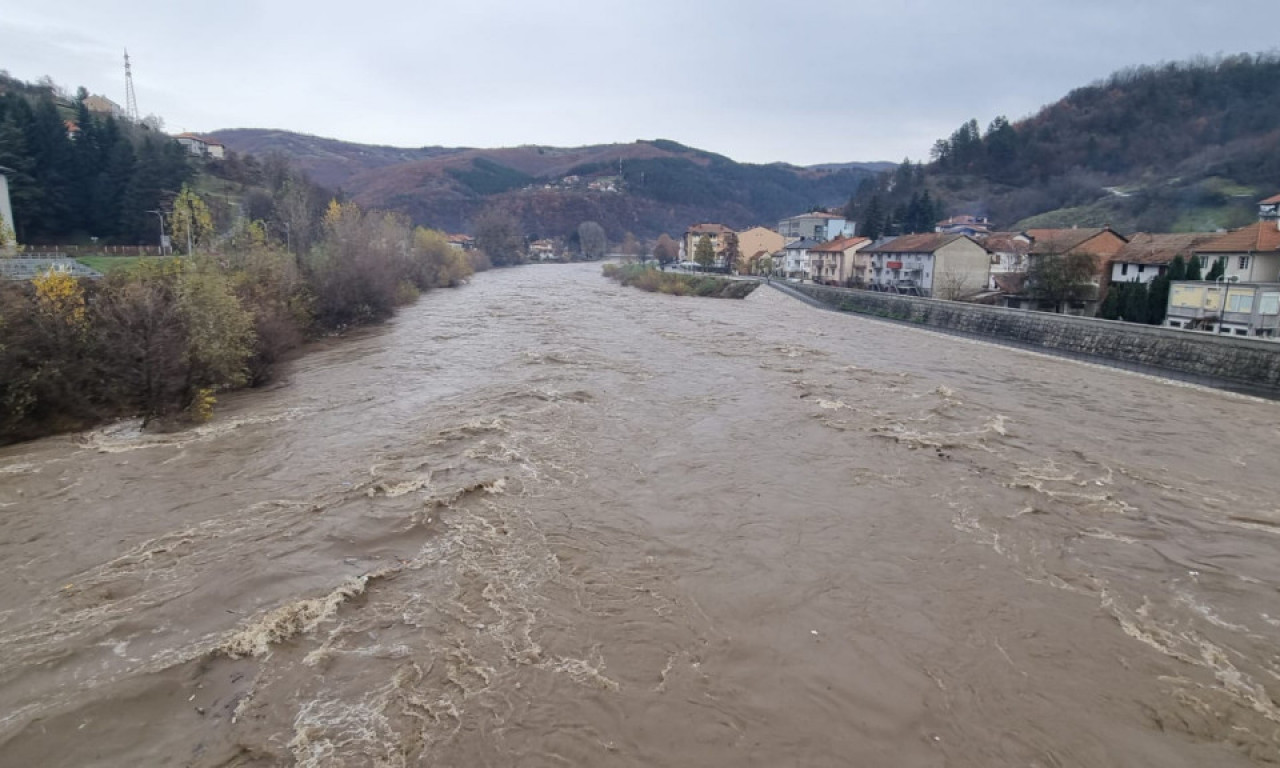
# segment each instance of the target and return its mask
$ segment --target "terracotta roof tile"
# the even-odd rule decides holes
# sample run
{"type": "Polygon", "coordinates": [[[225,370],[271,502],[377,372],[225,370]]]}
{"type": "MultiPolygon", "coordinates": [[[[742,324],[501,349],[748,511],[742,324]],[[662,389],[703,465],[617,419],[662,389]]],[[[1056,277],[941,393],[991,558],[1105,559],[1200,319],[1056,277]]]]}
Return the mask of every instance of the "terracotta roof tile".
{"type": "Polygon", "coordinates": [[[1063,254],[1073,250],[1089,240],[1097,236],[1112,230],[1106,227],[1100,228],[1040,229],[1028,229],[1025,233],[1034,239],[1029,253],[1036,254],[1063,254]]]}
{"type": "Polygon", "coordinates": [[[686,233],[703,234],[726,234],[734,231],[730,228],[720,224],[710,223],[701,223],[690,226],[686,233]]]}
{"type": "Polygon", "coordinates": [[[1250,225],[1219,236],[1196,248],[1196,253],[1227,253],[1272,252],[1280,251],[1280,229],[1275,221],[1259,221],[1250,225]]]}
{"type": "Polygon", "coordinates": [[[1258,204],[1265,205],[1276,204],[1280,203],[1280,194],[1278,194],[1263,200],[1258,204]]]}
{"type": "Polygon", "coordinates": [[[814,246],[810,248],[810,252],[820,252],[835,253],[842,252],[861,243],[871,242],[867,237],[852,236],[833,239],[814,246]]]}
{"type": "Polygon", "coordinates": [[[1020,237],[1022,233],[1010,232],[993,232],[980,239],[989,251],[1000,253],[1012,253],[1025,254],[1029,252],[1031,244],[1020,237]]]}
{"type": "Polygon", "coordinates": [[[1179,255],[1188,260],[1201,246],[1221,236],[1214,233],[1192,233],[1160,234],[1138,233],[1131,237],[1129,243],[1110,259],[1114,262],[1153,265],[1167,265],[1179,255]]]}
{"type": "Polygon", "coordinates": [[[966,235],[960,234],[936,233],[923,233],[899,236],[882,245],[866,250],[867,253],[931,253],[951,243],[961,239],[966,239],[976,244],[981,245],[977,240],[966,235]]]}

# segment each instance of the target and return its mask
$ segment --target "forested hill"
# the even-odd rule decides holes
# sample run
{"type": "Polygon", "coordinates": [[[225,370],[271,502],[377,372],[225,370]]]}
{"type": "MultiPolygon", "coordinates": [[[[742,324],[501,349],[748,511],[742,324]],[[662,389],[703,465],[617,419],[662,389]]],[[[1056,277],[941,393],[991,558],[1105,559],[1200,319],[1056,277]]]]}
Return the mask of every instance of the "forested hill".
{"type": "Polygon", "coordinates": [[[718,221],[734,227],[775,223],[779,218],[813,208],[843,204],[862,181],[883,168],[884,163],[844,164],[809,169],[783,164],[758,165],[738,163],[726,157],[664,140],[567,148],[532,146],[490,149],[430,147],[407,149],[361,145],[283,131],[240,129],[212,133],[232,151],[259,155],[284,154],[318,181],[343,190],[364,206],[403,211],[422,224],[453,231],[467,231],[480,211],[497,205],[516,214],[533,237],[569,235],[584,220],[599,221],[616,240],[628,231],[644,237],[682,230],[696,221],[718,221]]]}
{"type": "MultiPolygon", "coordinates": [[[[998,226],[1109,225],[1128,230],[1188,230],[1235,226],[1253,217],[1253,201],[1280,188],[1280,56],[1246,55],[1130,69],[1072,92],[1028,118],[1012,123],[999,116],[983,130],[974,119],[934,145],[926,183],[949,213],[989,214],[998,226]]],[[[851,214],[862,214],[874,190],[867,188],[853,202],[851,214]]]]}

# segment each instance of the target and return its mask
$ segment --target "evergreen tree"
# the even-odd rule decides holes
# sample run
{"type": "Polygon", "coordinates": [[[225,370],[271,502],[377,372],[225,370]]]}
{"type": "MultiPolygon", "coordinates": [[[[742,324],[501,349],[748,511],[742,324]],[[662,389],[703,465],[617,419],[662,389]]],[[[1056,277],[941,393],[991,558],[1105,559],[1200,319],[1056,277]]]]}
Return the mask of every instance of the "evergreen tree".
{"type": "Polygon", "coordinates": [[[1214,262],[1211,268],[1204,279],[1208,281],[1215,281],[1225,276],[1225,257],[1218,257],[1214,262]]]}
{"type": "Polygon", "coordinates": [[[879,195],[873,195],[862,214],[862,228],[861,235],[875,241],[883,235],[884,215],[883,205],[879,195]]]}
{"type": "Polygon", "coordinates": [[[1125,283],[1113,283],[1110,287],[1105,298],[1099,307],[1097,316],[1104,319],[1115,320],[1119,319],[1123,302],[1124,287],[1128,284],[1125,283]]]}
{"type": "Polygon", "coordinates": [[[1122,318],[1129,322],[1146,323],[1148,318],[1148,295],[1147,286],[1142,283],[1131,283],[1126,285],[1122,318]]]}
{"type": "Polygon", "coordinates": [[[9,169],[7,177],[14,218],[15,233],[19,241],[24,241],[31,231],[35,216],[43,202],[43,192],[33,176],[34,164],[27,148],[26,137],[21,125],[20,109],[11,109],[0,121],[0,165],[9,169]]]}
{"type": "Polygon", "coordinates": [[[1148,309],[1146,323],[1153,325],[1158,325],[1162,324],[1166,316],[1168,302],[1170,291],[1170,280],[1168,274],[1157,276],[1151,283],[1148,298],[1148,309]]]}
{"type": "Polygon", "coordinates": [[[1192,255],[1187,264],[1185,279],[1189,281],[1198,281],[1202,279],[1201,273],[1202,269],[1201,261],[1198,256],[1192,255]]]}
{"type": "Polygon", "coordinates": [[[709,268],[715,261],[715,251],[709,236],[704,233],[695,245],[694,260],[697,263],[704,269],[709,268]]]}
{"type": "Polygon", "coordinates": [[[941,217],[940,211],[934,202],[927,188],[922,194],[920,201],[920,212],[919,227],[918,231],[923,232],[934,232],[937,222],[941,217]]]}
{"type": "Polygon", "coordinates": [[[1187,268],[1186,263],[1182,256],[1178,255],[1172,261],[1166,274],[1171,282],[1186,280],[1187,268]]]}

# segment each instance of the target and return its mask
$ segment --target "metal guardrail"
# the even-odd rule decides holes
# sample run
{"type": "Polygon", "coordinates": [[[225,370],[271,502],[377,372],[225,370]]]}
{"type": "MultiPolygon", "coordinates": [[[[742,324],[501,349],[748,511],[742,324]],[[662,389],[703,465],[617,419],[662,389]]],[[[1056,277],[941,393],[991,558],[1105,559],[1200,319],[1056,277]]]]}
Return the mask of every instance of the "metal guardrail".
{"type": "Polygon", "coordinates": [[[62,255],[35,257],[24,256],[0,258],[0,279],[21,281],[30,280],[49,271],[68,273],[76,277],[101,278],[104,274],[62,255]]]}

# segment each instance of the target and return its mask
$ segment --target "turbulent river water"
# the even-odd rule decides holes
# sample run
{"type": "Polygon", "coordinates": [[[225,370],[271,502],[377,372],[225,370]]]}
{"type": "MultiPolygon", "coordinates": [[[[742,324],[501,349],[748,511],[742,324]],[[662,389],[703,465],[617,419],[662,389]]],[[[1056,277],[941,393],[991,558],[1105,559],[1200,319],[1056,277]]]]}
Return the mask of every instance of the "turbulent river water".
{"type": "Polygon", "coordinates": [[[814,309],[764,286],[743,302],[669,297],[616,286],[592,264],[490,271],[462,289],[430,293],[387,326],[326,345],[296,361],[276,387],[227,397],[212,424],[178,434],[143,434],[131,423],[0,450],[0,766],[47,766],[1225,766],[1280,762],[1280,404],[814,309]]]}

